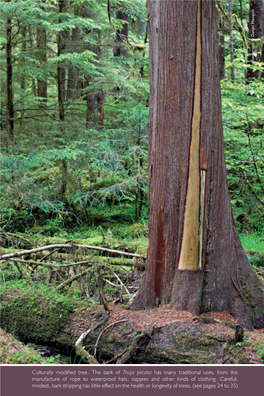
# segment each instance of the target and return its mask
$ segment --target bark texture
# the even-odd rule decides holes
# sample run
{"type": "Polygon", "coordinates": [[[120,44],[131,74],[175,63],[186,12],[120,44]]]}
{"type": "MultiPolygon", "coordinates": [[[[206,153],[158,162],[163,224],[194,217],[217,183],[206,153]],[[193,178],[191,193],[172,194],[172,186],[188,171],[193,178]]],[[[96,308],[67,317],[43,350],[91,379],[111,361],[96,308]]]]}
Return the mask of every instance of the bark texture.
{"type": "Polygon", "coordinates": [[[220,88],[218,68],[215,5],[211,0],[200,1],[147,1],[150,38],[150,105],[149,128],[149,243],[147,266],[141,286],[133,305],[139,309],[151,308],[158,304],[174,303],[175,309],[187,309],[196,315],[203,312],[218,311],[228,311],[237,318],[241,324],[249,328],[264,327],[264,297],[263,288],[248,261],[239,239],[235,226],[228,192],[223,140],[220,88]],[[189,225],[190,231],[184,232],[188,215],[191,220],[189,225]],[[188,194],[196,201],[196,205],[188,204],[188,194]],[[190,183],[193,173],[198,180],[190,183]],[[197,140],[193,149],[194,134],[197,140]],[[190,166],[193,159],[197,165],[190,166]],[[183,255],[182,248],[188,253],[183,255]],[[196,238],[189,237],[194,233],[196,238]]]}

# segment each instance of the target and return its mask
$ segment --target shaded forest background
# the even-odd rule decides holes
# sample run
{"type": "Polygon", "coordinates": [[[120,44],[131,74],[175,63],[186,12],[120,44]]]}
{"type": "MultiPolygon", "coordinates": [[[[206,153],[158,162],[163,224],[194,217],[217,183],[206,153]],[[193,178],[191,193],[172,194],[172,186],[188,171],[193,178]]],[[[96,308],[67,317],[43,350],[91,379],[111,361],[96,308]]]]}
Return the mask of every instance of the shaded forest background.
{"type": "MultiPolygon", "coordinates": [[[[1,33],[1,188],[1,227],[2,231],[19,232],[43,231],[49,236],[63,229],[92,226],[115,221],[147,223],[148,79],[148,42],[145,0],[127,1],[79,1],[60,0],[56,1],[1,1],[1,19],[4,27],[1,33]]],[[[238,229],[242,232],[263,232],[264,226],[263,208],[264,204],[263,130],[264,121],[263,84],[263,9],[261,15],[262,31],[252,33],[257,17],[252,18],[249,1],[217,2],[218,12],[219,69],[222,84],[223,120],[229,190],[238,229]]]]}

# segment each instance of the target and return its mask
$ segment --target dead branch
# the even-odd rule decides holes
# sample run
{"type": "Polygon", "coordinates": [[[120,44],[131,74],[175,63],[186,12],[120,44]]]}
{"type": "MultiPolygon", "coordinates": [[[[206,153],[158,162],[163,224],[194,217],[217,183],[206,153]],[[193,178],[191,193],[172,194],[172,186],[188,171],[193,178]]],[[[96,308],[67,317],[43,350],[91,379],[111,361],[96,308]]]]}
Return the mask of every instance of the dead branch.
{"type": "Polygon", "coordinates": [[[84,347],[82,347],[83,340],[84,340],[86,336],[90,333],[91,329],[90,329],[82,334],[81,335],[76,342],[75,347],[75,351],[77,355],[78,356],[85,362],[89,363],[90,364],[99,364],[97,360],[88,352],[84,350],[84,347]]]}
{"type": "Polygon", "coordinates": [[[124,350],[124,351],[117,355],[107,362],[105,363],[108,364],[109,364],[115,361],[120,357],[127,351],[127,346],[124,350]]]}
{"type": "Polygon", "coordinates": [[[51,255],[59,250],[61,248],[58,248],[54,250],[55,251],[50,252],[40,259],[40,263],[41,262],[51,255]]]}
{"type": "Polygon", "coordinates": [[[70,244],[55,244],[53,245],[49,245],[33,249],[17,252],[6,254],[0,256],[0,260],[7,259],[7,258],[20,257],[20,256],[38,252],[40,251],[53,249],[62,248],[82,248],[92,250],[96,250],[115,254],[128,256],[129,257],[146,258],[145,256],[126,252],[99,247],[86,245],[70,244]]]}
{"type": "Polygon", "coordinates": [[[62,289],[69,284],[78,279],[87,274],[91,271],[91,268],[88,269],[78,274],[73,276],[67,280],[62,283],[62,284],[55,288],[55,290],[60,290],[62,289]]]}
{"type": "Polygon", "coordinates": [[[118,359],[117,364],[124,364],[130,359],[133,357],[138,346],[139,341],[142,339],[146,338],[151,339],[151,336],[148,331],[144,330],[139,335],[135,336],[135,337],[131,345],[121,359],[118,359]]]}

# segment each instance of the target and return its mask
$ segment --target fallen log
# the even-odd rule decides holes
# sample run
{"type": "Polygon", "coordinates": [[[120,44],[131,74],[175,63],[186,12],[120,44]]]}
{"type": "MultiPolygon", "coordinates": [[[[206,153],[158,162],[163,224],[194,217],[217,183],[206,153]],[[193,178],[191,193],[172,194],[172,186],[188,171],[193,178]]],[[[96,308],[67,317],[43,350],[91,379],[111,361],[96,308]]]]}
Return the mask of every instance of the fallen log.
{"type": "Polygon", "coordinates": [[[2,298],[0,309],[1,326],[21,340],[29,339],[33,343],[58,347],[62,349],[68,354],[74,349],[81,358],[81,362],[87,364],[107,364],[114,362],[118,364],[227,364],[260,364],[261,360],[250,348],[254,339],[263,342],[264,335],[257,333],[246,331],[246,335],[249,343],[237,346],[235,342],[235,330],[220,321],[212,321],[205,323],[194,318],[190,313],[165,309],[150,310],[145,312],[128,310],[114,309],[110,312],[105,312],[98,306],[91,306],[88,302],[76,303],[72,302],[71,306],[63,300],[50,299],[47,295],[37,295],[14,294],[12,297],[9,293],[2,298]]]}

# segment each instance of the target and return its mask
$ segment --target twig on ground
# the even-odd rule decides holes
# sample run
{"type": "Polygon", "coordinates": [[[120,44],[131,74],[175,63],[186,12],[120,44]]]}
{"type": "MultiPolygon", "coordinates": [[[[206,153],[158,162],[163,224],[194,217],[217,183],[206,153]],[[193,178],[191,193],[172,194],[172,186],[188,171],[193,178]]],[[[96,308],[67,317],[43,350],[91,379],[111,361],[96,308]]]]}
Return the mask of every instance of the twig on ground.
{"type": "Polygon", "coordinates": [[[109,364],[115,361],[120,357],[127,351],[127,346],[124,350],[124,351],[117,355],[107,362],[105,363],[108,364],[109,364]]]}

